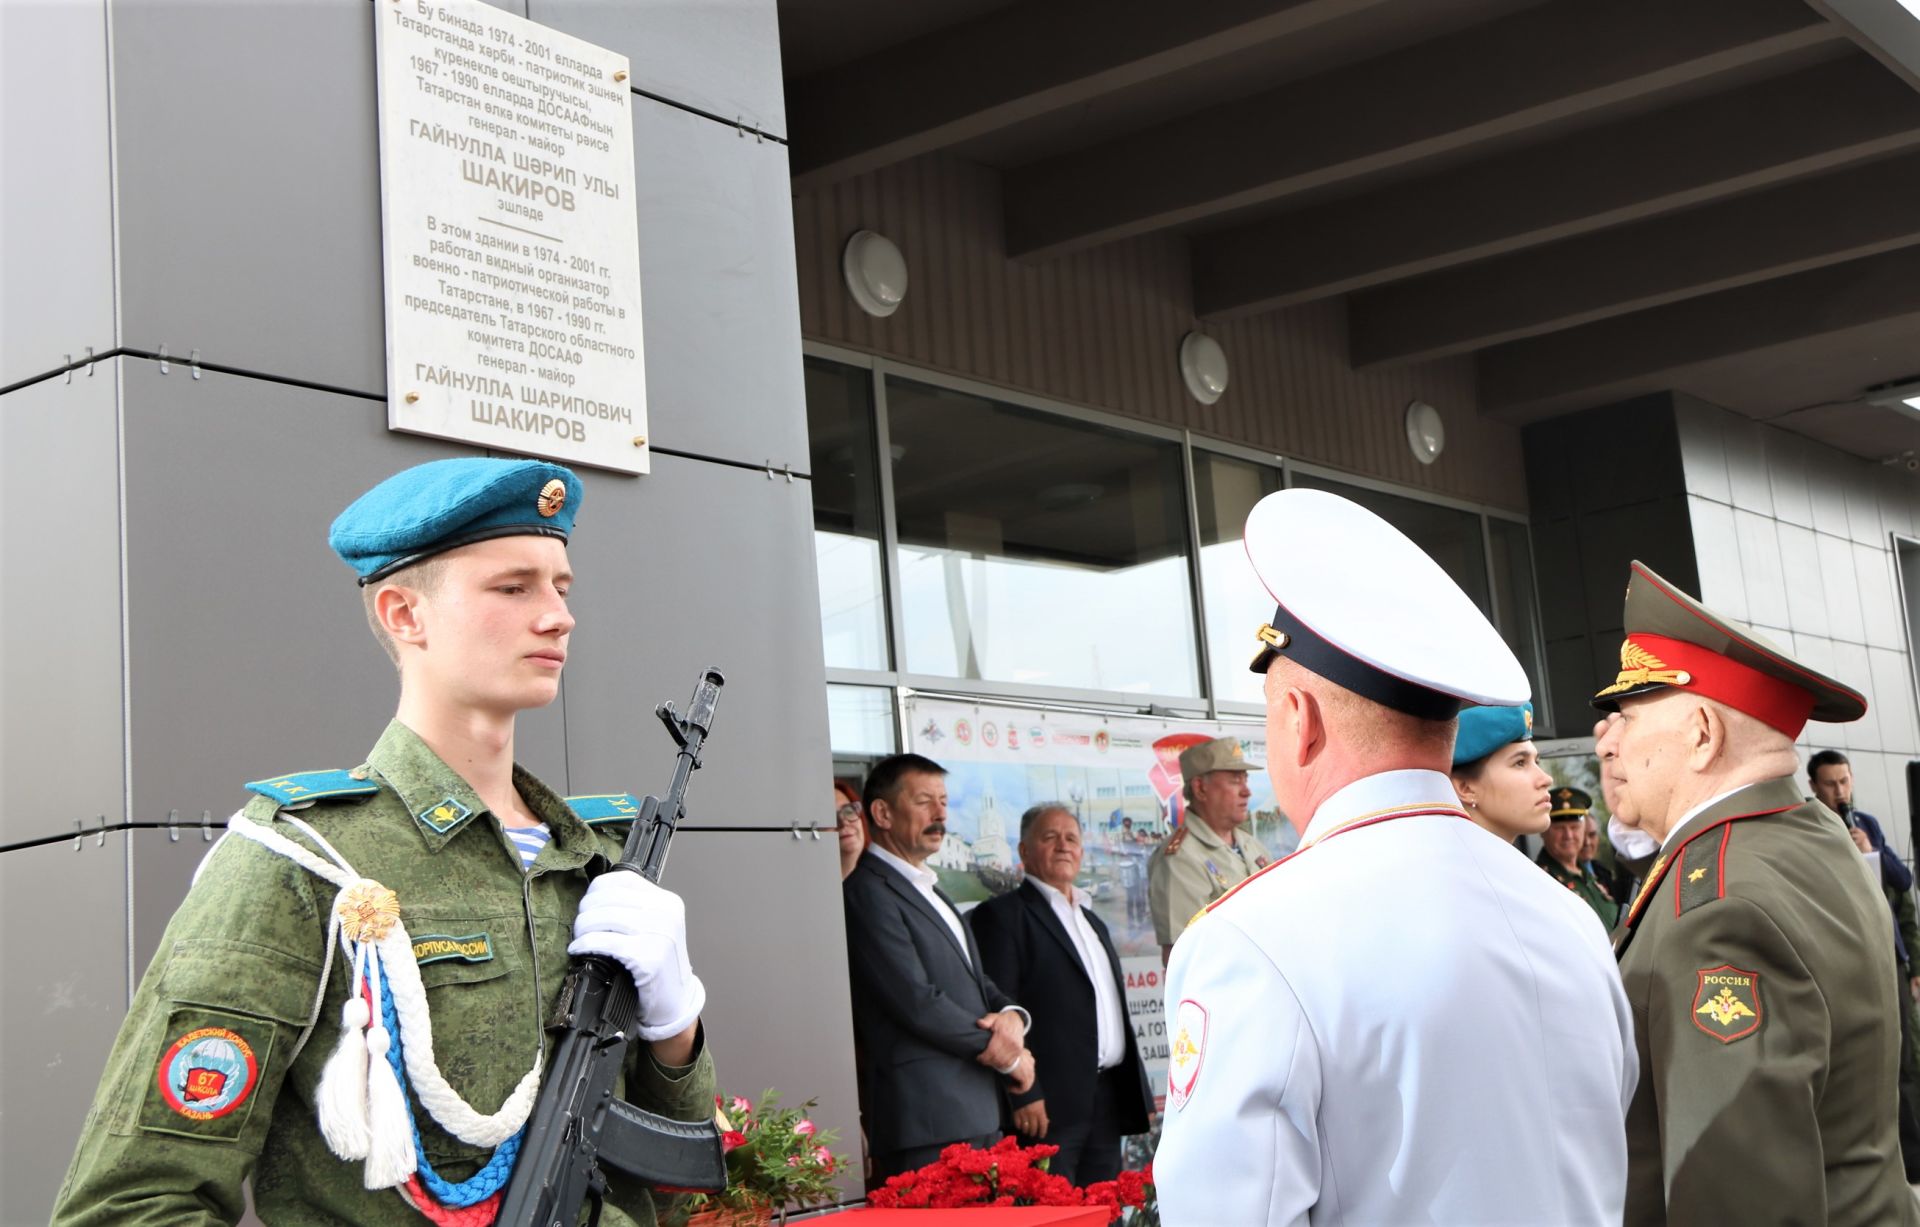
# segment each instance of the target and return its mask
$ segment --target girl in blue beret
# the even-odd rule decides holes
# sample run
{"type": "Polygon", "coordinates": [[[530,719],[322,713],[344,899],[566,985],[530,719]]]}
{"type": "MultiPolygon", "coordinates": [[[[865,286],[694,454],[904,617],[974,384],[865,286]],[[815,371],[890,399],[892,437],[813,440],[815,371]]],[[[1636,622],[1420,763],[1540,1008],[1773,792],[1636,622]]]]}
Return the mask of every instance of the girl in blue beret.
{"type": "Polygon", "coordinates": [[[1525,834],[1541,834],[1550,824],[1552,778],[1541,768],[1532,737],[1532,711],[1530,703],[1515,707],[1473,706],[1460,711],[1451,772],[1452,783],[1471,820],[1508,843],[1525,834]]]}

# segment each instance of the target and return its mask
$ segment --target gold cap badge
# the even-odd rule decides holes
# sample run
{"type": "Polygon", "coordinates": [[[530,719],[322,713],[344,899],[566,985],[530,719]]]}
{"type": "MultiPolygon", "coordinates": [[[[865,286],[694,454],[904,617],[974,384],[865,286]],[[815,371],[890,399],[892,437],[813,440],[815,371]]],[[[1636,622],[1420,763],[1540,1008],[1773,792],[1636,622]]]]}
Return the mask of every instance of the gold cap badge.
{"type": "Polygon", "coordinates": [[[558,514],[565,506],[567,494],[565,482],[556,478],[548,481],[543,487],[537,499],[536,507],[539,514],[543,517],[550,518],[558,514]]]}
{"type": "Polygon", "coordinates": [[[1690,673],[1684,670],[1669,669],[1664,662],[1628,637],[1623,641],[1620,651],[1621,667],[1614,683],[1601,690],[1597,697],[1620,693],[1636,686],[1652,683],[1685,686],[1692,681],[1690,673]]]}

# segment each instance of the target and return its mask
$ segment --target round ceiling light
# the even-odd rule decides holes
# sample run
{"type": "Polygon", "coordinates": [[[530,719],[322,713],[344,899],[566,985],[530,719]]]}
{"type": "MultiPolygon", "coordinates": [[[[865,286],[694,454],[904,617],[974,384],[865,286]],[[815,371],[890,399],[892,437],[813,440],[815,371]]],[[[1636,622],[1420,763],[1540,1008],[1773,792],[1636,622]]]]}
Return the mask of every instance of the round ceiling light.
{"type": "Polygon", "coordinates": [[[848,290],[863,311],[878,318],[892,315],[901,305],[908,287],[907,265],[898,247],[886,237],[870,230],[860,230],[849,239],[843,252],[843,274],[848,290]]]}
{"type": "Polygon", "coordinates": [[[1202,404],[1210,406],[1219,400],[1229,384],[1229,362],[1219,341],[1196,331],[1184,335],[1179,352],[1179,365],[1184,384],[1191,395],[1202,404]]]}
{"type": "Polygon", "coordinates": [[[1408,404],[1405,415],[1405,428],[1409,446],[1416,460],[1423,464],[1433,464],[1443,451],[1445,444],[1445,427],[1438,410],[1423,401],[1415,400],[1408,404]]]}

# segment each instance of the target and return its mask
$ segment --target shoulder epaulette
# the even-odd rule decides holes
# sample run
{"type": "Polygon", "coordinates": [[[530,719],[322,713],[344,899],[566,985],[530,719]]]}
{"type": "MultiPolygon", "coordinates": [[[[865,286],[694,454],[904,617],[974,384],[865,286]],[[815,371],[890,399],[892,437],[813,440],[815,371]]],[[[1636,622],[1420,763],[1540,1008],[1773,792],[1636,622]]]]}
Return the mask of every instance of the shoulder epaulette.
{"type": "Polygon", "coordinates": [[[1170,856],[1176,854],[1179,847],[1186,837],[1189,827],[1183,823],[1167,840],[1163,846],[1163,855],[1170,856]]]}
{"type": "Polygon", "coordinates": [[[635,820],[639,814],[639,802],[629,793],[573,796],[564,799],[576,815],[590,825],[601,825],[635,820]]]}
{"type": "Polygon", "coordinates": [[[377,783],[344,770],[335,769],[276,776],[246,783],[245,788],[249,791],[272,799],[282,806],[295,806],[322,800],[371,795],[380,791],[377,783]]]}
{"type": "Polygon", "coordinates": [[[1736,823],[1729,821],[1701,832],[1688,840],[1675,852],[1674,861],[1669,871],[1675,878],[1675,916],[1683,915],[1695,907],[1725,897],[1725,853],[1736,823]]]}

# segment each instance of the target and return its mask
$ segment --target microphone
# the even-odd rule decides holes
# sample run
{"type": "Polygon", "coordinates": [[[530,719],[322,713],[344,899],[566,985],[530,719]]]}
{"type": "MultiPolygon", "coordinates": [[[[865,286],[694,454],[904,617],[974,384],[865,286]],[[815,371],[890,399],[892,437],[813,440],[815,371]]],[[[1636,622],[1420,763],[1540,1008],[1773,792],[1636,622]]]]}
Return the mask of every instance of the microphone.
{"type": "Polygon", "coordinates": [[[1847,827],[1852,828],[1857,826],[1853,813],[1853,807],[1849,800],[1842,800],[1837,803],[1836,810],[1847,827]]]}

